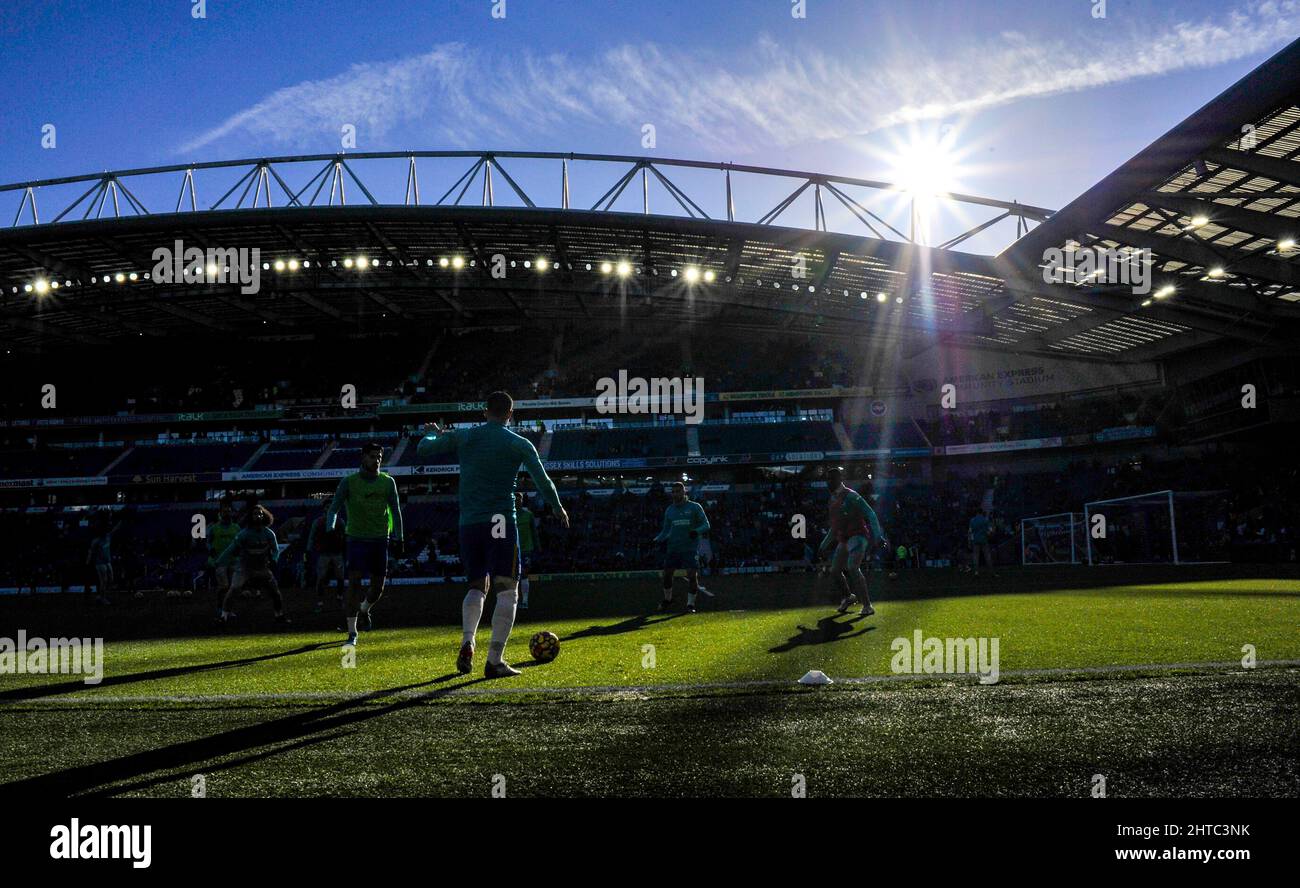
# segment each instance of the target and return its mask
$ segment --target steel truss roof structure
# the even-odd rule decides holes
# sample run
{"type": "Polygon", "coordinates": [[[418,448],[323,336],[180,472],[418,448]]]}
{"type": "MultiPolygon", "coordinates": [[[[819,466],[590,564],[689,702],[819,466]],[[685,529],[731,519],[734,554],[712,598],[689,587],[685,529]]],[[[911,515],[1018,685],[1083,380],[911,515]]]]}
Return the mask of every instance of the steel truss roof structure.
{"type": "Polygon", "coordinates": [[[0,187],[17,206],[11,227],[0,231],[0,347],[22,354],[66,344],[107,344],[140,337],[210,333],[292,335],[328,330],[497,325],[566,318],[618,324],[645,318],[897,340],[916,350],[938,341],[1095,360],[1151,360],[1210,343],[1292,344],[1300,327],[1300,222],[1300,44],[1297,40],[1059,212],[954,193],[937,197],[988,218],[932,247],[891,222],[872,200],[900,197],[889,183],[785,170],[654,158],[526,152],[402,152],[269,158],[120,171],[0,187]],[[258,293],[244,296],[237,285],[210,281],[162,283],[151,279],[155,250],[178,242],[201,249],[258,249],[266,266],[258,293]],[[1151,267],[1154,293],[1092,278],[1053,283],[1043,279],[1047,252],[1104,249],[1134,254],[1151,267]],[[781,183],[784,196],[766,212],[737,215],[736,190],[746,176],[781,183]],[[957,246],[1003,222],[1015,225],[1019,239],[996,257],[963,252],[957,246]],[[517,162],[554,164],[559,196],[548,202],[509,172],[517,162]],[[571,164],[609,172],[594,204],[573,206],[571,164]],[[366,164],[405,165],[401,200],[375,183],[366,164]],[[864,228],[859,235],[828,230],[826,206],[833,200],[864,228]],[[431,189],[426,163],[462,163],[460,177],[431,189]],[[164,179],[176,189],[176,203],[150,209],[150,193],[164,179]],[[208,205],[198,199],[210,174],[234,181],[208,205]],[[778,226],[811,205],[810,228],[778,226]],[[682,176],[717,176],[708,194],[682,176]],[[639,195],[638,212],[626,210],[627,195],[639,195]]]}

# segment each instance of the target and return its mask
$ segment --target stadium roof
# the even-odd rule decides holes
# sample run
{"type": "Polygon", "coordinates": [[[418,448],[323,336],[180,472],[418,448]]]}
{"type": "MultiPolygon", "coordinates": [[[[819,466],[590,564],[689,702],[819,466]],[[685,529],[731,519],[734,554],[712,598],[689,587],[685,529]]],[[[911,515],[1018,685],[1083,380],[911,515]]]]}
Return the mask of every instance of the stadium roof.
{"type": "Polygon", "coordinates": [[[877,201],[900,197],[889,183],[793,171],[652,158],[510,152],[408,152],[269,158],[124,171],[3,186],[16,209],[13,226],[0,232],[0,346],[20,353],[69,344],[106,344],[139,337],[212,333],[289,335],[339,330],[516,324],[526,320],[587,319],[596,323],[652,318],[899,340],[914,351],[938,341],[1106,361],[1151,360],[1210,343],[1287,345],[1300,329],[1300,113],[1300,45],[1294,42],[1060,211],[952,193],[937,197],[988,218],[931,247],[893,223],[877,201]],[[266,269],[259,293],[243,296],[235,283],[156,283],[154,251],[180,240],[186,248],[259,249],[266,269]],[[1056,284],[1043,279],[1050,250],[1078,256],[1085,247],[1132,251],[1153,270],[1151,293],[1076,275],[1056,284]],[[785,196],[764,214],[737,215],[732,178],[777,183],[785,196]],[[548,206],[507,171],[525,162],[557,165],[560,196],[548,206]],[[589,208],[570,201],[570,165],[610,171],[609,186],[589,208]],[[455,163],[464,171],[435,203],[420,200],[420,164],[455,163]],[[1021,237],[995,257],[956,248],[993,227],[1010,223],[1021,237]],[[401,201],[366,183],[367,165],[403,166],[401,201]],[[826,205],[845,208],[864,234],[828,230],[826,205]],[[812,228],[777,225],[810,207],[812,228]],[[210,179],[225,193],[213,204],[198,202],[210,179]],[[702,189],[687,177],[723,179],[725,188],[702,189]],[[154,212],[164,181],[176,204],[154,212]],[[497,254],[508,264],[504,279],[490,274],[497,254]],[[276,272],[276,260],[302,264],[276,272]],[[462,203],[473,186],[478,205],[462,203]]]}

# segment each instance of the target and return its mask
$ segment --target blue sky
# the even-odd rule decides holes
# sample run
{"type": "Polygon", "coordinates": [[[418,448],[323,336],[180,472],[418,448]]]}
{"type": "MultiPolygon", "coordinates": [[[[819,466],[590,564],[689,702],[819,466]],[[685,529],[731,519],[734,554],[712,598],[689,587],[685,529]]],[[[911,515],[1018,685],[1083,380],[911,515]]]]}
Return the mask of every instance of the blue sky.
{"type": "MultiPolygon", "coordinates": [[[[491,17],[495,0],[311,0],[206,0],[206,19],[192,17],[193,0],[75,3],[5,0],[0,8],[0,79],[6,93],[0,116],[0,180],[11,182],[119,168],[252,156],[337,151],[342,124],[357,126],[357,151],[448,148],[484,148],[644,154],[775,166],[893,180],[919,145],[943,157],[946,188],[1058,208],[1300,34],[1300,0],[1107,0],[1104,19],[1093,17],[1097,0],[890,0],[806,0],[806,19],[792,17],[793,0],[507,0],[504,20],[491,17]],[[57,126],[56,148],[41,147],[42,125],[57,126]],[[644,123],[655,126],[655,148],[641,147],[644,123]]],[[[537,172],[539,184],[557,185],[552,174],[537,172]]]]}

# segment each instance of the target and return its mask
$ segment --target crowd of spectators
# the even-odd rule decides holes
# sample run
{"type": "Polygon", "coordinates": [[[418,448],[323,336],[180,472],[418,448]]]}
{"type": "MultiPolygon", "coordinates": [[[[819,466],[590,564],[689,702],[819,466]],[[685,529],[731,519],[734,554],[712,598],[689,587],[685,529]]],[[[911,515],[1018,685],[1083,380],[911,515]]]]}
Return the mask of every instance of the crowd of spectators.
{"type": "MultiPolygon", "coordinates": [[[[1215,459],[1150,461],[1133,458],[1121,462],[1077,461],[1052,472],[955,474],[936,482],[904,481],[874,489],[870,482],[849,480],[873,502],[890,542],[878,561],[888,566],[961,565],[969,560],[968,524],[982,508],[991,521],[991,540],[999,563],[1019,562],[1019,521],[1023,516],[1081,511],[1081,503],[1170,489],[1196,500],[1200,526],[1188,523],[1181,535],[1227,551],[1233,561],[1296,561],[1295,535],[1300,523],[1300,469],[1264,466],[1221,456],[1215,459]]],[[[112,511],[6,511],[0,514],[0,532],[11,545],[0,570],[0,586],[84,586],[94,581],[87,557],[90,541],[109,523],[121,524],[111,544],[119,589],[191,588],[200,580],[207,555],[203,542],[192,539],[189,508],[127,509],[112,511]]],[[[696,484],[693,494],[710,518],[710,570],[811,565],[827,524],[825,487],[804,476],[747,485],[696,484]]],[[[658,534],[669,498],[661,484],[594,493],[586,489],[562,492],[573,523],[565,530],[534,495],[532,505],[538,516],[540,547],[532,566],[536,573],[655,569],[659,564],[658,534]]],[[[416,497],[406,508],[407,547],[392,569],[396,576],[456,576],[458,569],[457,507],[452,497],[416,497]]],[[[307,527],[324,506],[303,504],[274,507],[277,534],[285,548],[281,563],[287,584],[302,584],[307,527]]]]}
{"type": "Polygon", "coordinates": [[[1114,395],[1080,399],[1051,401],[1033,405],[1033,409],[1014,409],[963,411],[959,410],[945,411],[936,417],[922,422],[932,444],[944,446],[1055,437],[1099,432],[1106,429],[1140,426],[1154,426],[1159,418],[1155,405],[1130,395],[1114,395]]]}

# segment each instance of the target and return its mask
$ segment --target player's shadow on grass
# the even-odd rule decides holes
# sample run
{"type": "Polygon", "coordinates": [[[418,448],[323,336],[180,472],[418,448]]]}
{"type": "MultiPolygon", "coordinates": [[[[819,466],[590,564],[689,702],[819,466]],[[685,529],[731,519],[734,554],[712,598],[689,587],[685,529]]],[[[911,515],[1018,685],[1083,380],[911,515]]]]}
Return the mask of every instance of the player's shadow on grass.
{"type": "Polygon", "coordinates": [[[463,676],[450,672],[433,680],[380,690],[307,711],[189,741],[1,784],[0,796],[17,795],[36,797],[106,796],[134,792],[177,781],[188,782],[195,773],[212,774],[327,740],[336,740],[352,732],[343,729],[416,706],[488,679],[476,677],[450,687],[433,688],[463,676]],[[398,693],[412,695],[381,705],[370,705],[398,693]],[[233,760],[215,761],[239,753],[249,753],[233,760]],[[410,694],[421,688],[431,689],[424,693],[410,694]]]}
{"type": "Polygon", "coordinates": [[[310,652],[333,646],[333,641],[306,645],[290,650],[227,661],[200,664],[112,676],[105,676],[100,683],[93,685],[87,684],[81,679],[50,685],[43,685],[21,688],[0,692],[0,702],[28,700],[64,694],[81,692],[126,684],[170,678],[203,672],[244,666],[310,652]]]}
{"type": "Polygon", "coordinates": [[[571,633],[563,637],[560,641],[569,641],[583,638],[612,636],[636,631],[687,615],[685,611],[675,612],[637,615],[617,623],[602,625],[592,625],[585,629],[571,633]]]}
{"type": "Polygon", "coordinates": [[[854,624],[858,618],[842,621],[837,620],[834,615],[820,619],[815,627],[797,626],[797,632],[782,644],[769,649],[769,653],[785,653],[802,646],[822,644],[854,638],[873,630],[875,626],[869,625],[855,630],[854,624]]]}

